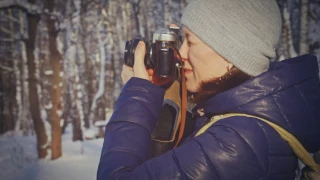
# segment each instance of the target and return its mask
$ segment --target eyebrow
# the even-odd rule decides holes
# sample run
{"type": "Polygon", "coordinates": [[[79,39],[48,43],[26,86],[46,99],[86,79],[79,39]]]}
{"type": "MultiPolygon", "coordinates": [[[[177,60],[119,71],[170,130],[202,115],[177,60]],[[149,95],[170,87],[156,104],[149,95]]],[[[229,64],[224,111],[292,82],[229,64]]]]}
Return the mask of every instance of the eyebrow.
{"type": "Polygon", "coordinates": [[[187,38],[190,36],[189,33],[188,33],[186,28],[184,27],[182,28],[184,36],[187,38]]]}
{"type": "Polygon", "coordinates": [[[189,33],[185,33],[185,36],[188,40],[190,36],[190,34],[189,33]]]}

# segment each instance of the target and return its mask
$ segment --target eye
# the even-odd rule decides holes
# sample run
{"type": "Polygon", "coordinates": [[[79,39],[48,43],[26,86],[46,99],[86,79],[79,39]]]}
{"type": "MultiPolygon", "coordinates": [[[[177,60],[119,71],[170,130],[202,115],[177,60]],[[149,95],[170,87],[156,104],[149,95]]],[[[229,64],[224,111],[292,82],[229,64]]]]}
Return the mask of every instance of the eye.
{"type": "Polygon", "coordinates": [[[192,45],[192,42],[188,41],[187,40],[187,45],[190,46],[192,45]]]}

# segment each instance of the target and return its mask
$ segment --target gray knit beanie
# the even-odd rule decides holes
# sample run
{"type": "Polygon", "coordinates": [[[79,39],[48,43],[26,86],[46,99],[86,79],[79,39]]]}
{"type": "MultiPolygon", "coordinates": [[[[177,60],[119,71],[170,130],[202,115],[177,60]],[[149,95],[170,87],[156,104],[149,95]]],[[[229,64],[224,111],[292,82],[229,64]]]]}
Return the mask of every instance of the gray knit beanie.
{"type": "Polygon", "coordinates": [[[181,23],[185,26],[212,49],[241,70],[249,75],[256,76],[268,70],[270,60],[276,56],[275,49],[278,43],[281,32],[281,16],[279,8],[275,0],[191,0],[183,12],[181,23]]]}

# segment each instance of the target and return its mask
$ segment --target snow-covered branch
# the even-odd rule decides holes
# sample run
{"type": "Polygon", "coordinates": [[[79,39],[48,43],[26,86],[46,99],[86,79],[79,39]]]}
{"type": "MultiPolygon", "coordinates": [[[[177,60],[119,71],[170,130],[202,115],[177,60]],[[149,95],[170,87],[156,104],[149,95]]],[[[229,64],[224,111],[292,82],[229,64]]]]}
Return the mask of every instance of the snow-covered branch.
{"type": "Polygon", "coordinates": [[[10,71],[14,71],[14,69],[12,69],[12,68],[0,65],[0,68],[4,70],[10,71]]]}
{"type": "Polygon", "coordinates": [[[9,7],[15,5],[15,2],[17,1],[13,0],[1,0],[0,3],[0,7],[3,8],[9,7]]]}
{"type": "MultiPolygon", "coordinates": [[[[41,7],[36,4],[33,4],[28,2],[24,0],[0,0],[0,9],[13,7],[15,6],[27,11],[28,13],[33,14],[45,14],[49,16],[51,17],[49,18],[56,19],[57,21],[57,23],[59,23],[59,19],[61,19],[62,15],[61,13],[54,11],[55,12],[51,12],[47,9],[41,7]]],[[[6,17],[4,18],[8,18],[13,21],[19,23],[19,20],[16,19],[12,17],[7,16],[5,13],[0,13],[0,15],[6,17]]]]}
{"type": "Polygon", "coordinates": [[[12,42],[15,41],[9,38],[2,38],[1,41],[10,42],[12,42]]]}
{"type": "Polygon", "coordinates": [[[41,13],[42,11],[42,9],[36,5],[29,3],[23,0],[0,0],[0,8],[6,8],[14,6],[17,6],[21,8],[26,10],[31,13],[41,13]]]}
{"type": "Polygon", "coordinates": [[[0,31],[2,31],[8,34],[11,34],[11,31],[0,26],[0,31]]]}
{"type": "Polygon", "coordinates": [[[19,23],[20,23],[18,19],[8,15],[2,12],[0,12],[0,15],[3,16],[3,17],[8,19],[14,22],[19,23]]]}

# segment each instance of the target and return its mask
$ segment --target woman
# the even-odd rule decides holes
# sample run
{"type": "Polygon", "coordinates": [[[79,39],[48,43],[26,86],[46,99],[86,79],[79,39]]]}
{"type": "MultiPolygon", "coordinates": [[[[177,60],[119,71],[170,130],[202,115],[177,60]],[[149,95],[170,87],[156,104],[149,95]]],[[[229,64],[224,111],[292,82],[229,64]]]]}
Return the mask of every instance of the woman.
{"type": "Polygon", "coordinates": [[[193,111],[194,119],[196,126],[192,135],[182,142],[180,146],[155,158],[150,158],[150,136],[160,112],[165,90],[152,82],[152,74],[145,69],[143,60],[145,52],[145,45],[140,41],[135,53],[135,63],[133,69],[124,66],[122,73],[125,85],[116,104],[114,113],[106,128],[105,138],[97,175],[98,179],[213,179],[226,180],[243,179],[247,180],[268,179],[290,180],[296,178],[297,158],[290,147],[271,126],[254,118],[235,116],[217,122],[199,136],[194,136],[198,131],[213,115],[231,113],[243,113],[261,117],[279,125],[297,137],[297,138],[311,154],[320,149],[320,87],[316,56],[307,55],[275,63],[270,63],[271,59],[275,57],[275,51],[281,31],[281,16],[275,0],[192,0],[185,9],[182,18],[184,41],[180,49],[180,53],[184,62],[187,90],[194,94],[197,105],[193,111]]]}

